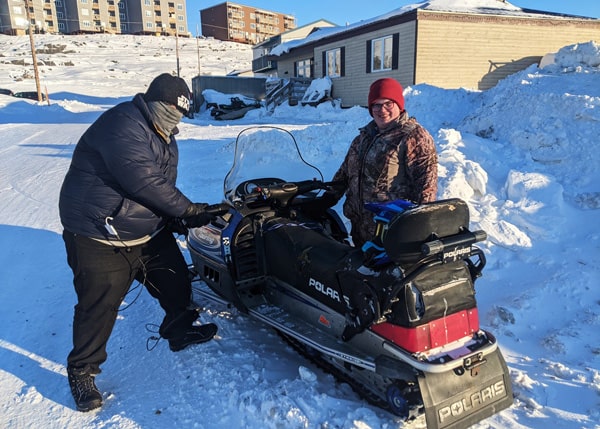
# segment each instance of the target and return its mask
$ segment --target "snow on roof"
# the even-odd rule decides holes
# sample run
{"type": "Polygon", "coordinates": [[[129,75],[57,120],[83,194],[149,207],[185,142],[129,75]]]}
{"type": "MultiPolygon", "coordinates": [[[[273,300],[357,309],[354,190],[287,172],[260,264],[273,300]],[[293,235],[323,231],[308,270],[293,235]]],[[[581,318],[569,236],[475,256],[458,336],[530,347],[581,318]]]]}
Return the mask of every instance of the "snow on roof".
{"type": "Polygon", "coordinates": [[[292,49],[336,34],[355,29],[380,21],[389,19],[393,17],[409,13],[417,9],[430,11],[498,15],[545,18],[555,18],[560,17],[586,19],[586,17],[577,17],[573,15],[569,15],[521,8],[510,3],[504,0],[431,0],[407,5],[367,20],[362,20],[351,25],[326,28],[320,28],[305,38],[286,42],[274,47],[269,54],[278,56],[287,53],[292,49]]]}

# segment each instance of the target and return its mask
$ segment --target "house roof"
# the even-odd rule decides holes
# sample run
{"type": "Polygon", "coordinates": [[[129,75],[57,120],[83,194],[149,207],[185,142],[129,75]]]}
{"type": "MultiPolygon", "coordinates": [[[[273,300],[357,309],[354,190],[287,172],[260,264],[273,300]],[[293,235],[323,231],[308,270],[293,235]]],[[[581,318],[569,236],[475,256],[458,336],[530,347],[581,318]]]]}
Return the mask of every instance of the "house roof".
{"type": "Polygon", "coordinates": [[[287,53],[291,50],[332,36],[351,31],[399,16],[411,14],[418,10],[423,11],[457,13],[463,13],[531,18],[562,19],[585,19],[596,20],[596,18],[586,17],[522,8],[515,6],[504,0],[431,0],[407,5],[367,20],[362,20],[351,25],[323,28],[319,28],[304,39],[292,40],[276,46],[271,50],[270,55],[279,56],[287,53]]]}
{"type": "Polygon", "coordinates": [[[254,45],[253,48],[259,48],[263,46],[268,46],[274,43],[275,40],[278,43],[285,43],[285,41],[295,40],[303,38],[303,32],[309,30],[308,32],[309,34],[315,31],[320,28],[331,27],[337,27],[337,24],[331,22],[324,19],[319,19],[321,20],[314,21],[308,24],[292,29],[286,31],[271,37],[261,42],[254,45]]]}

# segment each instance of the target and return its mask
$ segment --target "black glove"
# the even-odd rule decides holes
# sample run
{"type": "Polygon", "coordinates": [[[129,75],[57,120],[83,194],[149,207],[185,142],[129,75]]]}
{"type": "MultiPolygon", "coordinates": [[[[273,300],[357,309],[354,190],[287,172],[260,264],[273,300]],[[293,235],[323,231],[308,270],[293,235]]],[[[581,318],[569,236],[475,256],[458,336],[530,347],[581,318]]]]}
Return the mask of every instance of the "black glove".
{"type": "Polygon", "coordinates": [[[180,218],[171,218],[166,221],[165,227],[169,232],[174,233],[178,235],[187,235],[188,231],[188,229],[186,226],[180,218]]]}
{"type": "Polygon", "coordinates": [[[339,198],[335,193],[330,191],[326,191],[318,200],[319,200],[322,208],[323,206],[325,210],[335,205],[336,205],[339,200],[339,198]]]}
{"type": "Polygon", "coordinates": [[[229,204],[223,203],[217,203],[219,204],[215,204],[205,207],[205,211],[215,215],[219,216],[223,215],[227,213],[231,207],[229,204]]]}
{"type": "Polygon", "coordinates": [[[216,219],[216,215],[205,211],[209,204],[203,203],[191,203],[181,217],[184,224],[187,228],[194,228],[203,226],[207,224],[216,219]]]}
{"type": "Polygon", "coordinates": [[[216,217],[224,214],[228,212],[230,206],[226,204],[220,204],[208,205],[204,203],[192,203],[186,210],[182,216],[183,223],[186,227],[191,228],[199,227],[207,224],[216,219],[216,217]]]}
{"type": "Polygon", "coordinates": [[[323,215],[326,211],[328,209],[336,204],[339,199],[333,192],[327,191],[319,197],[312,199],[302,203],[301,208],[304,213],[311,217],[319,217],[323,215]]]}

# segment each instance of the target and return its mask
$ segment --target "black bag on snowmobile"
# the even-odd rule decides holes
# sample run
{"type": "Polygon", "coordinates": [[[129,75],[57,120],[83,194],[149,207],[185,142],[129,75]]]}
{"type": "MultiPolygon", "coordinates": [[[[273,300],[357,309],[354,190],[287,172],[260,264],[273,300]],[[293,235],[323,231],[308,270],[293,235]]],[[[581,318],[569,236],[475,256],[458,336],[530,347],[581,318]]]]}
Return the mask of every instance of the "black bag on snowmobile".
{"type": "Polygon", "coordinates": [[[346,309],[346,304],[343,298],[344,294],[337,280],[337,272],[356,269],[362,264],[362,254],[360,250],[339,242],[333,241],[317,222],[304,222],[282,218],[276,218],[265,223],[263,230],[265,251],[272,256],[266,273],[288,282],[298,284],[300,289],[309,295],[326,303],[337,311],[343,313],[346,309]]]}
{"type": "Polygon", "coordinates": [[[473,284],[467,264],[463,261],[458,261],[447,264],[434,266],[420,274],[411,282],[405,285],[403,292],[398,296],[399,300],[393,306],[392,316],[388,319],[392,323],[406,327],[415,327],[463,310],[471,309],[476,307],[475,293],[473,284]]]}
{"type": "Polygon", "coordinates": [[[423,257],[422,247],[425,242],[445,237],[455,236],[469,230],[469,212],[467,204],[459,199],[447,199],[424,204],[410,209],[396,215],[389,223],[382,233],[381,240],[389,258],[393,261],[404,266],[415,263],[423,257]]]}
{"type": "MultiPolygon", "coordinates": [[[[469,230],[469,213],[467,204],[459,199],[447,199],[416,206],[403,200],[380,204],[371,204],[369,209],[377,212],[375,219],[378,223],[373,243],[362,248],[370,249],[377,248],[383,253],[376,256],[376,260],[393,262],[403,267],[406,276],[423,260],[428,256],[423,254],[423,245],[428,242],[460,236],[469,230]]],[[[416,274],[411,281],[403,284],[403,289],[398,295],[398,300],[392,307],[392,316],[389,321],[400,326],[413,327],[441,318],[445,315],[476,307],[473,281],[467,263],[458,256],[454,261],[443,265],[432,266],[416,274]]]]}

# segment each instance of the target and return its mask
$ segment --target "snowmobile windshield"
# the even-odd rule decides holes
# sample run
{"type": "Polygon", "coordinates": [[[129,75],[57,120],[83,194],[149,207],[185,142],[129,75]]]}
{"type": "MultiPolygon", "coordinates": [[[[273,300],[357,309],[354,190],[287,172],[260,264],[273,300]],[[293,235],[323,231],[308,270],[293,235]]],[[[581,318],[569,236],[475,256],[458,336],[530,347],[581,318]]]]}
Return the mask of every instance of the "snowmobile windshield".
{"type": "Polygon", "coordinates": [[[226,199],[233,201],[242,195],[252,193],[257,187],[282,182],[295,182],[309,180],[318,180],[323,181],[323,176],[319,169],[305,161],[301,154],[295,138],[289,131],[280,128],[267,126],[246,128],[237,135],[235,149],[234,162],[224,181],[224,194],[226,199]]]}

